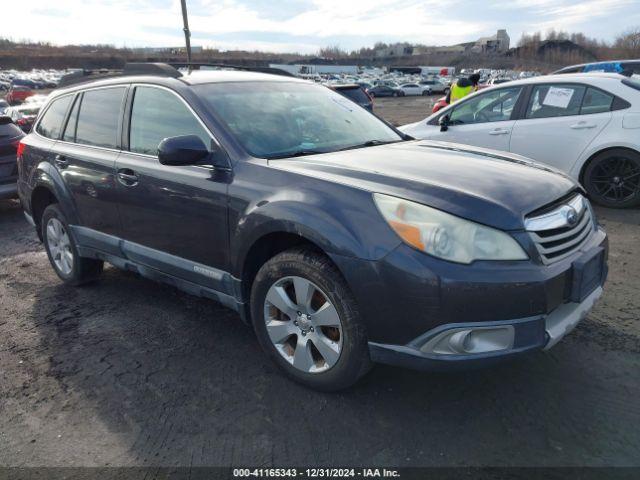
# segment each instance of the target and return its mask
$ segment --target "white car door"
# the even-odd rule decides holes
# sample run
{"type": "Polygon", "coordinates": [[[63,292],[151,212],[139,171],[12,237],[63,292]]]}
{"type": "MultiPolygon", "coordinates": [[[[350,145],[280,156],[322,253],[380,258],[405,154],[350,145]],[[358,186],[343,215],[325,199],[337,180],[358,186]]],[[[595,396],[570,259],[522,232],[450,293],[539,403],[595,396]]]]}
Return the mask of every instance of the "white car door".
{"type": "Polygon", "coordinates": [[[410,96],[420,95],[421,91],[420,87],[416,84],[406,84],[401,87],[405,95],[410,96]]]}
{"type": "Polygon", "coordinates": [[[526,156],[564,171],[569,172],[581,154],[611,120],[610,108],[614,97],[599,89],[580,84],[557,83],[551,84],[535,85],[532,89],[524,117],[516,122],[513,128],[510,147],[511,152],[526,156]]]}
{"type": "Polygon", "coordinates": [[[444,141],[458,143],[504,151],[508,151],[510,138],[515,121],[511,119],[515,107],[523,89],[519,86],[509,88],[491,89],[467,99],[461,100],[450,109],[444,111],[440,118],[447,115],[449,124],[445,131],[439,125],[430,125],[424,122],[412,128],[402,129],[407,133],[417,138],[444,141]]]}

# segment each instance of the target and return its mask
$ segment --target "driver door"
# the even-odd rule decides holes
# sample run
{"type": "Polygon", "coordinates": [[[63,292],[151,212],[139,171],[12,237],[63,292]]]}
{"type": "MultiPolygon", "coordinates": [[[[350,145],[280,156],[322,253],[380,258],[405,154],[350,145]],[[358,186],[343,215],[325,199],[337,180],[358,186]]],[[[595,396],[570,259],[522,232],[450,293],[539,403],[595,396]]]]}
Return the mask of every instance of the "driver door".
{"type": "Polygon", "coordinates": [[[442,131],[438,128],[429,135],[429,139],[463,144],[504,151],[509,151],[511,134],[516,120],[514,113],[522,95],[523,87],[511,87],[507,88],[492,89],[467,99],[460,100],[452,108],[445,111],[443,115],[449,115],[449,125],[447,131],[442,131]]]}

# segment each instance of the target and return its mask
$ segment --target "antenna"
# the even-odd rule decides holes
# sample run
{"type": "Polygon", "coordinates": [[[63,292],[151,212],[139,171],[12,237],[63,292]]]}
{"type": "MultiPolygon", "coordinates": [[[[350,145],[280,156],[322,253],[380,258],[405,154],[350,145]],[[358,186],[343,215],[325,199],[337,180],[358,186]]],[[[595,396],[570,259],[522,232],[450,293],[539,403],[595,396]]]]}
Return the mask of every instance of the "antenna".
{"type": "Polygon", "coordinates": [[[192,60],[191,51],[190,36],[191,36],[188,23],[188,16],[187,11],[186,0],[181,0],[182,13],[183,19],[184,28],[183,29],[185,37],[187,55],[188,67],[188,72],[191,73],[191,66],[192,60]]]}

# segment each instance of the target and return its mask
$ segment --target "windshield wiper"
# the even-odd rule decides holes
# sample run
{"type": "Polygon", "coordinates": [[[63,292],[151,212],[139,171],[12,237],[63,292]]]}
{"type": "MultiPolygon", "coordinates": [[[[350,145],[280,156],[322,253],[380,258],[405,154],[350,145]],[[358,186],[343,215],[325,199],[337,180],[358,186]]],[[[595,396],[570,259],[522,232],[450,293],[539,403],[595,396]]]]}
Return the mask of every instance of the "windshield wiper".
{"type": "Polygon", "coordinates": [[[326,153],[325,151],[316,150],[310,149],[303,149],[290,152],[278,153],[274,155],[270,155],[267,159],[281,159],[285,158],[305,156],[317,154],[326,153]]]}
{"type": "Polygon", "coordinates": [[[350,146],[342,148],[336,151],[342,151],[354,149],[363,148],[382,145],[396,143],[404,141],[405,140],[397,140],[387,141],[377,140],[369,140],[360,144],[350,146]]]}

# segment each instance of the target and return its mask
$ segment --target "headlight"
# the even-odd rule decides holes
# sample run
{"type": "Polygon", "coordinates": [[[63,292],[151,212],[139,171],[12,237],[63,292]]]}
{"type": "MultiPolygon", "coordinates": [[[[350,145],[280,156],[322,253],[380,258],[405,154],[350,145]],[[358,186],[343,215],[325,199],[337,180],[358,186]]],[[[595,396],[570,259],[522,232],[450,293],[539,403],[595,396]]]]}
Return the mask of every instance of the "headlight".
{"type": "Polygon", "coordinates": [[[399,198],[381,194],[374,194],[374,200],[383,217],[395,232],[408,244],[431,255],[450,261],[467,264],[477,260],[523,260],[529,258],[521,246],[509,235],[502,231],[471,222],[430,207],[399,198]]]}

